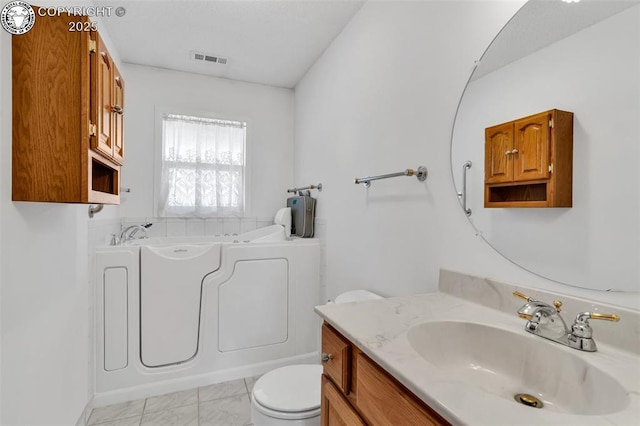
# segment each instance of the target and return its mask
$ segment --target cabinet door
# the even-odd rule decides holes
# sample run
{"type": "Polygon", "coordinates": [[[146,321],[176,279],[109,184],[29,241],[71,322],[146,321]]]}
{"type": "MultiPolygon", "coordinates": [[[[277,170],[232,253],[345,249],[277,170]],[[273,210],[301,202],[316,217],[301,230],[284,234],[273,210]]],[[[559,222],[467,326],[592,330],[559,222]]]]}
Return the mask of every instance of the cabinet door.
{"type": "Polygon", "coordinates": [[[333,383],[323,375],[322,377],[321,400],[321,426],[365,426],[365,423],[351,406],[333,383]]]}
{"type": "Polygon", "coordinates": [[[490,183],[511,182],[513,179],[513,123],[510,122],[485,129],[485,183],[490,183]]]}
{"type": "Polygon", "coordinates": [[[113,118],[113,128],[112,132],[113,146],[113,161],[121,165],[123,164],[124,146],[123,130],[124,118],[124,81],[115,65],[113,67],[113,104],[112,108],[113,118]]]}
{"type": "Polygon", "coordinates": [[[423,407],[404,389],[390,378],[388,374],[362,353],[358,353],[357,363],[358,367],[357,384],[358,391],[356,397],[358,408],[366,418],[369,424],[374,425],[432,426],[449,425],[446,421],[428,407],[423,407]]]}
{"type": "Polygon", "coordinates": [[[549,124],[551,116],[547,111],[515,122],[515,130],[514,147],[517,152],[513,157],[514,163],[514,174],[513,179],[517,181],[543,179],[549,178],[550,150],[550,128],[549,124]]]}
{"type": "Polygon", "coordinates": [[[113,157],[113,147],[112,132],[114,127],[112,110],[114,97],[113,70],[113,64],[110,56],[101,38],[98,35],[97,46],[97,56],[96,63],[97,69],[96,76],[95,95],[97,106],[96,134],[92,140],[92,148],[109,158],[113,157]]]}

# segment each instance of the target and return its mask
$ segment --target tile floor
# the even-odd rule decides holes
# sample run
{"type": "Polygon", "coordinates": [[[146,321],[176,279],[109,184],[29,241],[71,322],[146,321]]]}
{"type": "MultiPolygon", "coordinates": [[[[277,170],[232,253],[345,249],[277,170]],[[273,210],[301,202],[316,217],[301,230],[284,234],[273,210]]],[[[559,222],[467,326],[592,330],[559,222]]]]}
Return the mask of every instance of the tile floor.
{"type": "Polygon", "coordinates": [[[250,410],[250,396],[254,383],[260,376],[256,376],[168,394],[92,409],[87,426],[223,426],[240,426],[251,425],[250,410]]]}

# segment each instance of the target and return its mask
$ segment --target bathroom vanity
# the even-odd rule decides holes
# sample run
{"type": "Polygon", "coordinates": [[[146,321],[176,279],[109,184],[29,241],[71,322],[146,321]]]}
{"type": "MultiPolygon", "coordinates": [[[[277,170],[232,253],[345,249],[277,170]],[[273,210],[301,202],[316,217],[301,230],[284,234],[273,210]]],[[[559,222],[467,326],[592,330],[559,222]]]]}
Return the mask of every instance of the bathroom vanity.
{"type": "Polygon", "coordinates": [[[324,320],[322,339],[324,370],[322,389],[322,425],[442,424],[471,425],[495,424],[580,425],[623,425],[636,423],[640,407],[640,328],[640,316],[637,311],[568,296],[524,288],[447,271],[441,271],[439,292],[435,293],[316,307],[316,311],[324,320]],[[568,324],[581,311],[617,314],[621,322],[593,321],[594,338],[598,343],[598,352],[583,352],[528,333],[524,329],[525,321],[515,313],[524,302],[511,294],[519,290],[539,300],[550,301],[560,299],[563,303],[562,315],[568,324]]]}
{"type": "Polygon", "coordinates": [[[322,393],[321,408],[322,426],[341,424],[350,425],[381,424],[406,425],[448,425],[449,423],[367,356],[355,345],[344,337],[326,322],[322,328],[322,358],[324,365],[324,373],[322,379],[322,393]]]}

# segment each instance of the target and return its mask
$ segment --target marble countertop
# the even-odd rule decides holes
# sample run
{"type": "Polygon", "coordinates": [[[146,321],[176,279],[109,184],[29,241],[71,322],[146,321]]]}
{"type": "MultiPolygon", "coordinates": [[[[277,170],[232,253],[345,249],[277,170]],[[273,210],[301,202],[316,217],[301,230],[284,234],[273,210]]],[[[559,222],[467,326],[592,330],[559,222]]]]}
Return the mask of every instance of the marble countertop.
{"type": "Polygon", "coordinates": [[[446,419],[456,425],[494,425],[498,424],[565,425],[621,425],[638,424],[640,417],[640,355],[598,342],[599,352],[588,353],[575,350],[533,335],[524,331],[524,321],[515,314],[509,314],[441,292],[428,294],[340,304],[330,304],[316,307],[317,313],[371,358],[446,419]],[[557,345],[559,350],[581,357],[591,365],[612,376],[627,392],[630,401],[623,410],[605,415],[580,415],[548,409],[536,409],[517,404],[514,400],[493,394],[479,387],[451,378],[438,368],[420,356],[409,343],[407,332],[413,326],[428,321],[458,321],[471,322],[522,334],[524,338],[536,339],[535,345],[557,345]]]}

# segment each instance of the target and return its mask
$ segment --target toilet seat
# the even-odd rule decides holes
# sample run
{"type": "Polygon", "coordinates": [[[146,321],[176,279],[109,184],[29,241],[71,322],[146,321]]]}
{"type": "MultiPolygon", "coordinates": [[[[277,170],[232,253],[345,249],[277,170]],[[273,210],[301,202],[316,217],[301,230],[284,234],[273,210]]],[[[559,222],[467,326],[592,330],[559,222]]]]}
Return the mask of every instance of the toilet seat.
{"type": "Polygon", "coordinates": [[[252,394],[252,401],[257,410],[268,416],[277,418],[290,420],[311,418],[320,414],[321,389],[320,380],[323,369],[321,365],[290,365],[270,371],[264,375],[255,383],[252,394]]]}
{"type": "Polygon", "coordinates": [[[269,417],[270,417],[282,420],[302,420],[320,416],[321,412],[321,408],[319,407],[313,410],[300,412],[289,412],[277,411],[269,409],[263,406],[254,400],[252,403],[254,408],[259,412],[269,417]]]}

